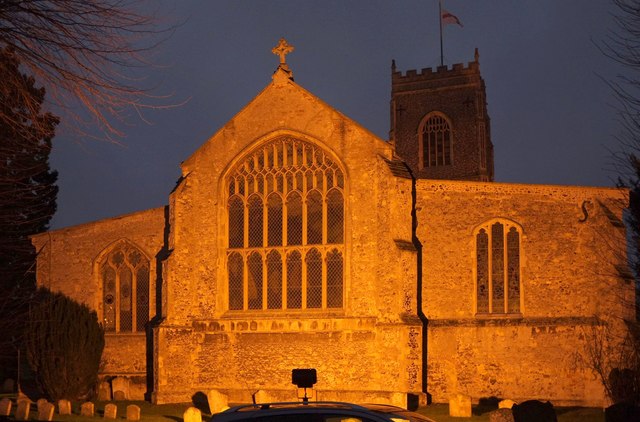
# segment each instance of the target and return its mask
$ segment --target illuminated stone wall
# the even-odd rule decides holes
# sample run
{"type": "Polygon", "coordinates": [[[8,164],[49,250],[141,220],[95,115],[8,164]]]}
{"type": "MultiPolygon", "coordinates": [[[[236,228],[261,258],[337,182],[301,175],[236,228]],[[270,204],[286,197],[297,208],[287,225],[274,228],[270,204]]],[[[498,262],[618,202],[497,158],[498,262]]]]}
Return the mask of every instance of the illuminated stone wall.
{"type": "Polygon", "coordinates": [[[390,396],[396,392],[419,392],[421,388],[421,332],[417,316],[415,283],[415,251],[411,250],[411,179],[393,176],[392,150],[390,146],[287,79],[278,79],[277,73],[274,82],[182,164],[183,179],[170,198],[170,256],[165,262],[165,319],[153,333],[157,357],[154,396],[156,402],[186,401],[197,391],[218,388],[238,400],[248,401],[251,392],[261,389],[281,399],[295,399],[295,388],[290,384],[291,369],[311,366],[318,370],[318,388],[326,399],[338,399],[337,391],[347,391],[359,400],[390,396]],[[230,310],[227,301],[227,198],[226,175],[259,146],[281,138],[299,140],[325,152],[339,167],[344,175],[344,301],[342,307],[335,309],[230,310]]]}
{"type": "Polygon", "coordinates": [[[428,319],[428,390],[438,402],[447,401],[449,396],[458,392],[471,395],[474,400],[491,396],[519,400],[534,398],[550,400],[555,404],[577,404],[602,405],[604,398],[602,388],[592,372],[581,363],[580,357],[585,357],[586,344],[598,319],[632,315],[621,304],[619,293],[633,293],[632,283],[624,282],[615,267],[624,262],[625,251],[615,248],[624,246],[624,230],[619,227],[621,207],[625,202],[624,193],[615,189],[452,182],[419,180],[417,184],[418,236],[423,246],[423,293],[426,300],[422,308],[428,319]],[[521,308],[519,314],[480,315],[475,312],[476,290],[475,275],[476,257],[474,229],[484,222],[496,218],[513,221],[522,227],[520,251],[521,281],[521,308]]]}
{"type": "MultiPolygon", "coordinates": [[[[32,241],[38,254],[37,269],[38,285],[63,293],[97,311],[99,319],[103,318],[103,287],[99,270],[102,257],[114,246],[124,241],[134,245],[151,260],[150,273],[150,317],[155,315],[155,283],[156,277],[155,256],[162,249],[164,235],[165,215],[165,208],[157,208],[118,217],[48,232],[33,237],[32,241]]],[[[142,333],[109,334],[105,335],[105,349],[103,354],[101,376],[121,375],[143,377],[147,376],[146,335],[142,333]]]]}

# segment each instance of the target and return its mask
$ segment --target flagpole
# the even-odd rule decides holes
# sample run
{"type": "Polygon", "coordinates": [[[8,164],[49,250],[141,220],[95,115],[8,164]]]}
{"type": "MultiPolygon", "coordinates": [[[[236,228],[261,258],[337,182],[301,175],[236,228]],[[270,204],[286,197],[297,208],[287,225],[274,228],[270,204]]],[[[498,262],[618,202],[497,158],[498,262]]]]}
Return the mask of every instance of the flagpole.
{"type": "Polygon", "coordinates": [[[440,50],[441,66],[443,66],[444,65],[443,60],[443,50],[442,21],[442,13],[441,0],[439,0],[439,19],[440,39],[440,50]]]}

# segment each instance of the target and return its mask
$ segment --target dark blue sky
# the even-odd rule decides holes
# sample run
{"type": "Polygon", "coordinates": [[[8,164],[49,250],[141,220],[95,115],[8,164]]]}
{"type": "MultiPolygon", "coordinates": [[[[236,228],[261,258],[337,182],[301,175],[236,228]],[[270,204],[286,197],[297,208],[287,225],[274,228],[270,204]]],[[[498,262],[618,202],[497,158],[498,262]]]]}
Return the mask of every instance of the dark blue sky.
{"type": "MultiPolygon", "coordinates": [[[[172,92],[172,103],[191,98],[184,106],[146,113],[149,124],[138,121],[119,145],[91,140],[80,142],[63,134],[55,138],[51,162],[59,172],[58,211],[51,224],[54,229],[163,205],[180,174],[179,165],[268,84],[279,59],[270,52],[281,36],[296,48],[287,58],[296,82],[382,138],[389,138],[390,61],[395,58],[399,71],[437,66],[439,62],[438,0],[404,1],[225,1],[165,0],[154,7],[165,20],[185,23],[155,51],[153,59],[159,66],[149,70],[151,82],[160,84],[158,94],[172,92]]],[[[618,148],[614,136],[619,132],[611,93],[601,78],[613,77],[619,69],[594,46],[613,28],[612,7],[608,0],[444,0],[444,7],[460,19],[465,27],[445,26],[445,64],[472,61],[475,46],[479,49],[481,72],[485,79],[495,156],[496,182],[612,186],[615,175],[611,170],[610,150],[618,148]]]]}

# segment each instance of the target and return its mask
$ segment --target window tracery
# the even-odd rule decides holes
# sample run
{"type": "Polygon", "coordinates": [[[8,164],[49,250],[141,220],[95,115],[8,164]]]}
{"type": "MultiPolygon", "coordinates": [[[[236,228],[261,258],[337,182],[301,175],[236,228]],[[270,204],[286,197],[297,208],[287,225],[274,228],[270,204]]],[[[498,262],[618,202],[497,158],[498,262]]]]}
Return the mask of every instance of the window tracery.
{"type": "Polygon", "coordinates": [[[291,138],[279,138],[251,153],[231,171],[226,181],[229,196],[227,201],[228,223],[227,275],[228,279],[228,310],[329,309],[343,307],[344,205],[344,175],[340,168],[325,151],[312,144],[291,138]]]}
{"type": "Polygon", "coordinates": [[[127,243],[122,243],[117,246],[104,258],[100,268],[103,290],[103,323],[106,332],[145,332],[145,326],[149,319],[150,302],[149,293],[149,261],[139,249],[127,243]]]}
{"type": "Polygon", "coordinates": [[[428,115],[425,121],[421,124],[420,135],[420,164],[421,168],[452,165],[452,130],[449,121],[445,116],[438,113],[428,115]]]}
{"type": "Polygon", "coordinates": [[[521,312],[520,305],[521,298],[520,287],[520,247],[521,229],[513,223],[506,221],[493,221],[483,225],[475,233],[476,247],[476,308],[478,314],[517,314],[521,312]]]}

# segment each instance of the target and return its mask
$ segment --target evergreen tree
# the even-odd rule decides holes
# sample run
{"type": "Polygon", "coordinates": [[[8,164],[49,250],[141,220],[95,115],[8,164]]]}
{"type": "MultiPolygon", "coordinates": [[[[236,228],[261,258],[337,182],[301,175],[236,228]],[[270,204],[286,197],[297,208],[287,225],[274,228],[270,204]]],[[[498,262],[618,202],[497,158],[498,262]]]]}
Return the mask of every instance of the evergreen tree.
{"type": "Polygon", "coordinates": [[[58,120],[54,115],[40,111],[45,93],[44,88],[36,88],[34,78],[21,73],[18,62],[10,50],[4,49],[0,51],[0,80],[14,82],[0,84],[0,275],[0,288],[6,290],[33,280],[28,274],[34,263],[34,251],[28,236],[46,230],[49,222],[56,209],[57,173],[49,169],[49,154],[51,150],[51,143],[58,120]]]}
{"type": "Polygon", "coordinates": [[[26,343],[28,361],[35,374],[38,384],[43,393],[53,401],[61,399],[76,400],[86,400],[92,393],[97,382],[100,362],[104,346],[104,331],[98,320],[96,312],[60,293],[54,293],[42,288],[38,293],[38,299],[29,312],[29,320],[26,343]]]}
{"type": "Polygon", "coordinates": [[[44,89],[36,87],[34,79],[21,72],[19,62],[9,49],[0,49],[0,131],[0,292],[0,372],[0,376],[15,376],[16,365],[14,360],[17,355],[28,308],[28,303],[35,289],[35,251],[28,236],[45,230],[56,209],[57,188],[55,184],[58,175],[49,169],[49,154],[58,118],[49,113],[43,113],[41,109],[45,93],[44,89]]]}

